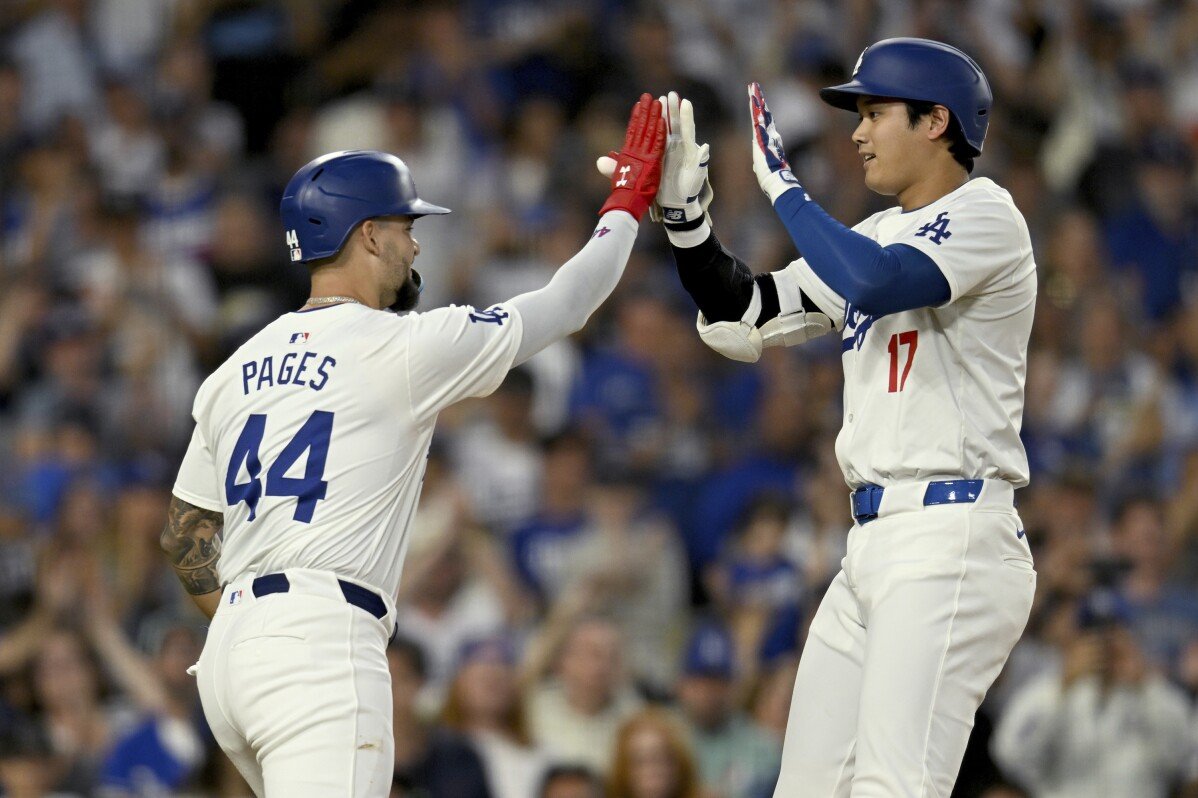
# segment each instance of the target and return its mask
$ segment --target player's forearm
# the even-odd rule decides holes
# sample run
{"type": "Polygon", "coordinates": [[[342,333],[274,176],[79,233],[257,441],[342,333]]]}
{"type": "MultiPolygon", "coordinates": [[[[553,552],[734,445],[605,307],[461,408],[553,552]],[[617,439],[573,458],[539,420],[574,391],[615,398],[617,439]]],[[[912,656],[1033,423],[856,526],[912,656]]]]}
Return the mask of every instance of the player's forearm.
{"type": "Polygon", "coordinates": [[[797,261],[781,271],[754,276],[746,264],[723,247],[708,226],[680,235],[667,225],[673,253],[682,283],[708,322],[734,321],[742,319],[756,291],[760,300],[760,310],[755,320],[747,320],[759,327],[780,315],[799,312],[822,313],[835,321],[844,317],[844,300],[819,280],[802,261],[797,261]],[[705,234],[698,242],[691,232],[705,234]],[[808,273],[800,274],[801,269],[807,269],[808,273]]]}
{"type": "Polygon", "coordinates": [[[201,508],[172,496],[168,514],[168,521],[160,536],[160,543],[185,590],[205,615],[210,618],[214,615],[218,605],[221,587],[218,572],[224,518],[221,513],[201,508]]]}
{"type": "Polygon", "coordinates": [[[213,618],[218,608],[222,591],[219,589],[210,593],[199,595],[191,595],[190,597],[193,602],[205,617],[209,619],[213,618]]]}
{"type": "Polygon", "coordinates": [[[734,321],[741,319],[750,304],[754,290],[754,275],[746,264],[724,248],[704,219],[699,219],[692,229],[684,229],[682,225],[667,225],[667,231],[681,284],[691,297],[702,314],[710,322],[734,321]]]}
{"type": "Polygon", "coordinates": [[[850,303],[867,313],[881,315],[943,304],[951,297],[948,282],[932,259],[913,247],[900,244],[884,247],[877,242],[848,228],[828,215],[818,204],[807,198],[803,190],[795,189],[780,196],[774,206],[789,235],[815,274],[834,291],[850,303]]]}
{"type": "Polygon", "coordinates": [[[523,362],[552,343],[580,330],[591,315],[610,294],[623,274],[637,234],[638,224],[626,211],[614,210],[604,214],[587,244],[559,269],[547,285],[540,289],[517,296],[507,303],[519,311],[523,326],[522,339],[515,358],[516,365],[523,362]]]}

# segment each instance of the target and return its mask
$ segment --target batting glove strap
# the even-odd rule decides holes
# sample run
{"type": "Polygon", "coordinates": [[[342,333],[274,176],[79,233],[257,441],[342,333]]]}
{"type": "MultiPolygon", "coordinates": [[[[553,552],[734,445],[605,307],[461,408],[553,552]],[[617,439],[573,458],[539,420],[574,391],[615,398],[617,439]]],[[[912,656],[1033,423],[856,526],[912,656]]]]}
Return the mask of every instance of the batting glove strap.
{"type": "Polygon", "coordinates": [[[783,194],[793,191],[797,192],[796,196],[800,196],[803,202],[810,201],[810,197],[802,186],[793,180],[793,174],[790,179],[776,173],[771,173],[765,176],[758,175],[759,185],[772,204],[776,204],[783,194]]]}
{"type": "MultiPolygon", "coordinates": [[[[654,221],[662,221],[667,228],[697,224],[701,220],[707,216],[709,223],[708,209],[714,196],[714,192],[709,179],[704,175],[703,182],[698,194],[694,196],[687,197],[684,203],[677,205],[655,205],[651,212],[660,211],[660,218],[654,217],[654,221]]],[[[660,192],[658,198],[659,204],[663,199],[660,192]]]]}
{"type": "Polygon", "coordinates": [[[611,210],[625,210],[639,221],[648,210],[656,194],[660,175],[660,163],[642,159],[625,153],[612,155],[616,161],[616,166],[612,176],[612,192],[599,212],[600,216],[611,210]]]}

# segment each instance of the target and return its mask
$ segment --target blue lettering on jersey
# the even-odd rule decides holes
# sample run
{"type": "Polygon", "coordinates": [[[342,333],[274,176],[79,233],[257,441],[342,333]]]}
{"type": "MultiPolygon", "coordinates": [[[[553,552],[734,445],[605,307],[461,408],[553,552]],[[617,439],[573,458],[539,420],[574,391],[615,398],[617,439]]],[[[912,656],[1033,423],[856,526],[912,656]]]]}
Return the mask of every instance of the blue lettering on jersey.
{"type": "Polygon", "coordinates": [[[307,387],[316,391],[323,389],[331,375],[330,371],[336,364],[336,359],[325,355],[317,370],[317,377],[305,378],[310,362],[320,355],[315,351],[306,351],[301,354],[293,351],[283,355],[276,371],[272,354],[264,357],[258,361],[248,361],[241,365],[243,389],[243,394],[248,395],[251,388],[256,391],[264,388],[288,385],[307,387]]]}
{"type": "Polygon", "coordinates": [[[863,345],[866,335],[874,322],[878,317],[873,315],[865,314],[855,308],[850,304],[846,304],[846,311],[844,331],[842,339],[842,353],[855,349],[859,351],[863,345]]]}
{"type": "Polygon", "coordinates": [[[290,352],[283,356],[279,367],[278,376],[278,384],[286,384],[290,383],[294,372],[294,367],[293,363],[298,356],[296,352],[290,352]]]}
{"type": "Polygon", "coordinates": [[[935,220],[924,225],[914,234],[918,237],[929,237],[935,245],[940,245],[943,239],[951,237],[948,227],[950,221],[947,210],[938,214],[935,220]]]}
{"type": "Polygon", "coordinates": [[[303,354],[302,358],[294,376],[294,383],[301,383],[303,380],[303,376],[309,361],[313,359],[317,356],[317,353],[313,351],[308,351],[303,354]]]}
{"type": "Polygon", "coordinates": [[[509,313],[497,308],[481,311],[474,311],[469,314],[469,318],[472,323],[482,322],[489,323],[493,323],[502,326],[503,320],[509,318],[509,313]]]}
{"type": "Polygon", "coordinates": [[[273,387],[274,383],[273,376],[273,360],[272,356],[267,356],[260,362],[260,367],[256,390],[261,390],[264,386],[273,387]]]}
{"type": "Polygon", "coordinates": [[[331,357],[326,356],[317,369],[317,373],[321,376],[319,382],[315,381],[308,383],[312,389],[318,391],[322,389],[327,382],[329,377],[326,368],[331,368],[336,365],[336,361],[331,357]]]}
{"type": "Polygon", "coordinates": [[[242,364],[243,390],[243,394],[248,396],[249,388],[249,381],[257,374],[258,366],[257,361],[250,361],[242,364]]]}

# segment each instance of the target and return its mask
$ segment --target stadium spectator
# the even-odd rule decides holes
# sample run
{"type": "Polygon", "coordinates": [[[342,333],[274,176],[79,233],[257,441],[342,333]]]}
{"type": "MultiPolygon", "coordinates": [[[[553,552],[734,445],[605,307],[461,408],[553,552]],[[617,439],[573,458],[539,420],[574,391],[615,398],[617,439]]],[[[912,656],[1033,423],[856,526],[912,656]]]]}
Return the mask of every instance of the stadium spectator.
{"type": "Polygon", "coordinates": [[[610,621],[597,616],[578,616],[568,602],[558,606],[559,617],[550,617],[525,656],[524,678],[529,687],[527,709],[533,739],[556,760],[584,764],[597,772],[607,774],[620,725],[641,706],[642,702],[628,683],[623,664],[624,646],[617,627],[610,621]]]}
{"type": "Polygon", "coordinates": [[[738,707],[735,649],[730,635],[717,623],[703,623],[696,628],[687,646],[681,674],[676,685],[676,694],[682,719],[688,732],[704,794],[724,798],[761,798],[771,793],[777,776],[780,751],[778,741],[748,718],[738,707]]]}
{"type": "Polygon", "coordinates": [[[1065,798],[1102,794],[1114,797],[1165,798],[1182,779],[1192,751],[1188,725],[1189,703],[1182,692],[1153,670],[1127,625],[1132,615],[1125,599],[1112,588],[1097,588],[1078,606],[1075,633],[1066,641],[1060,668],[1024,685],[1011,699],[993,737],[994,755],[1006,772],[1038,796],[1065,798]]]}
{"type": "Polygon", "coordinates": [[[412,795],[457,796],[464,798],[490,798],[492,793],[488,785],[485,766],[474,747],[464,738],[440,725],[430,725],[421,719],[415,700],[427,676],[426,660],[420,646],[413,641],[401,636],[391,641],[387,652],[391,681],[395,738],[395,770],[391,795],[395,798],[412,795]]]}
{"type": "Polygon", "coordinates": [[[695,761],[682,731],[670,716],[660,710],[646,709],[628,718],[618,730],[610,777],[608,795],[612,798],[699,798],[701,789],[695,761]]]}
{"type": "Polygon", "coordinates": [[[449,688],[441,718],[445,726],[467,736],[483,759],[492,794],[497,798],[522,798],[533,795],[545,777],[550,761],[544,752],[532,744],[519,684],[514,651],[509,640],[502,637],[468,640],[461,650],[455,675],[449,688]]]}

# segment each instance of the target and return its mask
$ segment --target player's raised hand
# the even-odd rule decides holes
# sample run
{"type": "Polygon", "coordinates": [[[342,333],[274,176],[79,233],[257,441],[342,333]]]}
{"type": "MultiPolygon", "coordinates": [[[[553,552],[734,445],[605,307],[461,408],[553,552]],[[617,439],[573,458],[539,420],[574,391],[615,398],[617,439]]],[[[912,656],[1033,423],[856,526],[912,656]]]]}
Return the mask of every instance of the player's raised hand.
{"type": "Polygon", "coordinates": [[[624,210],[639,221],[656,197],[659,188],[666,134],[666,124],[662,114],[660,102],[645,92],[633,108],[622,149],[607,156],[612,160],[610,173],[604,168],[605,163],[602,157],[596,166],[611,179],[612,192],[600,211],[600,215],[611,210],[624,210]]]}
{"type": "Polygon", "coordinates": [[[660,98],[667,125],[667,134],[661,187],[656,201],[651,209],[651,218],[671,224],[690,222],[704,215],[713,197],[713,191],[708,176],[709,144],[697,144],[693,107],[691,102],[672,91],[665,97],[660,98]]]}
{"type": "Polygon", "coordinates": [[[753,166],[759,185],[773,203],[784,193],[794,188],[802,189],[786,158],[783,144],[759,83],[753,82],[748,84],[749,106],[753,135],[753,144],[752,148],[753,166]]]}

